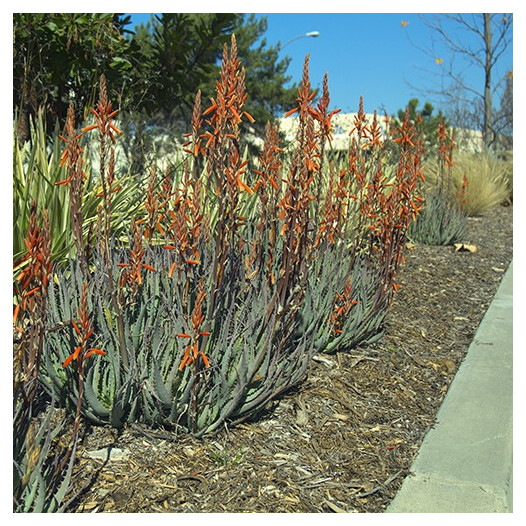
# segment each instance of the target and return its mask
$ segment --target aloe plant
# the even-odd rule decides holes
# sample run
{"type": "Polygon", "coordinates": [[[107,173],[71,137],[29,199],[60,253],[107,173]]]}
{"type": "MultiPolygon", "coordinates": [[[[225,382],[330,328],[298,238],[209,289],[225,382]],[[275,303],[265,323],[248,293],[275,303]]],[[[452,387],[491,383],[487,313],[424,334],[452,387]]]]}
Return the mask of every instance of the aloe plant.
{"type": "Polygon", "coordinates": [[[75,436],[69,448],[57,447],[56,443],[58,435],[65,430],[67,420],[63,419],[57,424],[54,417],[56,411],[53,401],[42,418],[32,417],[24,411],[20,404],[16,410],[13,425],[13,512],[20,512],[49,513],[66,511],[69,502],[66,498],[71,489],[72,483],[72,472],[76,456],[77,439],[75,436]]]}
{"type": "Polygon", "coordinates": [[[78,434],[73,432],[72,449],[68,451],[51,444],[65,423],[65,420],[52,428],[51,419],[54,414],[53,398],[47,413],[43,416],[42,392],[39,381],[44,350],[44,337],[47,324],[48,291],[52,268],[51,253],[51,239],[49,217],[46,210],[42,211],[42,225],[40,225],[36,204],[33,200],[30,209],[29,228],[24,240],[27,251],[23,258],[24,268],[20,273],[14,287],[16,305],[13,314],[14,336],[13,375],[13,511],[34,512],[54,511],[65,507],[64,496],[69,489],[71,472],[75,456],[75,446],[78,434]]]}
{"type": "Polygon", "coordinates": [[[338,251],[326,248],[316,263],[316,272],[312,272],[311,285],[306,296],[302,317],[306,334],[313,338],[316,352],[333,353],[337,351],[351,350],[360,344],[371,344],[383,335],[383,326],[388,310],[390,295],[383,292],[378,285],[382,280],[379,270],[372,262],[359,258],[353,262],[338,251]],[[341,316],[337,316],[338,310],[337,298],[348,287],[349,297],[342,298],[341,316]]]}
{"type": "Polygon", "coordinates": [[[400,160],[388,177],[382,161],[382,140],[377,118],[367,125],[362,100],[355,122],[348,163],[338,171],[323,161],[331,126],[327,76],[320,102],[314,107],[306,57],[296,108],[287,113],[299,113],[298,132],[288,164],[281,162],[278,131],[268,126],[264,149],[254,172],[239,146],[240,120],[253,118],[243,109],[246,97],[243,72],[233,36],[230,51],[226,45],[216,95],[203,113],[198,92],[181,170],[158,179],[153,169],[145,185],[146,195],[132,204],[139,214],[116,229],[114,217],[119,214],[114,143],[119,132],[102,76],[94,123],[77,133],[72,108],[68,117],[66,149],[61,157],[68,169],[64,182],[69,186],[70,215],[69,269],[57,264],[48,286],[45,321],[40,337],[43,353],[39,378],[46,390],[75,415],[75,431],[82,416],[91,422],[119,427],[138,419],[150,425],[179,426],[198,437],[213,432],[225,424],[245,420],[263,410],[269,402],[304,378],[314,353],[344,350],[379,337],[392,294],[410,219],[420,211],[414,200],[419,167],[408,116],[399,130],[400,160]],[[98,131],[98,212],[95,232],[87,236],[86,227],[92,217],[85,208],[91,187],[81,178],[83,161],[79,139],[92,130],[98,131]]]}
{"type": "MultiPolygon", "coordinates": [[[[216,305],[207,333],[199,342],[202,351],[207,357],[209,367],[201,369],[196,376],[190,367],[180,367],[186,343],[183,336],[190,332],[188,321],[190,314],[181,297],[177,281],[164,273],[149,274],[145,279],[145,286],[156,288],[162,305],[159,309],[163,317],[145,329],[143,345],[138,354],[138,368],[141,372],[141,418],[150,425],[181,426],[198,436],[212,432],[225,423],[244,420],[265,407],[266,403],[299,381],[305,374],[314,348],[299,331],[300,319],[298,308],[282,309],[278,304],[269,312],[272,293],[262,279],[244,280],[240,259],[230,255],[224,274],[225,285],[216,297],[216,305]],[[239,279],[232,280],[234,273],[239,279]]],[[[212,261],[203,249],[202,274],[210,276],[212,261]]],[[[161,268],[160,255],[155,264],[161,268]]],[[[189,295],[196,296],[196,290],[189,295]]]]}
{"type": "MultiPolygon", "coordinates": [[[[78,313],[82,274],[79,268],[72,263],[69,272],[56,270],[48,295],[48,308],[49,328],[46,333],[44,359],[42,365],[41,380],[45,388],[63,404],[73,410],[79,403],[79,394],[82,398],[81,405],[82,414],[93,423],[102,424],[110,424],[115,427],[122,427],[126,421],[134,421],[136,409],[137,387],[134,368],[123,368],[119,350],[120,344],[115,314],[112,310],[112,303],[108,295],[108,289],[102,265],[97,265],[89,285],[90,294],[89,305],[92,317],[94,338],[92,344],[104,350],[105,356],[88,360],[84,383],[84,393],[79,393],[77,374],[74,369],[63,366],[75,347],[75,336],[74,323],[78,323],[78,313]]],[[[140,344],[142,331],[147,318],[146,302],[143,308],[126,318],[125,329],[125,341],[129,355],[134,357],[134,351],[140,344]]]]}
{"type": "Polygon", "coordinates": [[[453,131],[449,131],[441,119],[438,128],[438,143],[436,165],[435,187],[428,189],[426,202],[422,212],[411,225],[409,231],[409,236],[413,241],[433,245],[450,245],[460,240],[464,234],[467,226],[467,213],[463,210],[462,206],[466,190],[467,180],[466,176],[459,190],[455,188],[453,177],[453,169],[455,165],[453,161],[455,146],[454,135],[453,131]]]}
{"type": "Polygon", "coordinates": [[[412,241],[429,245],[451,245],[461,240],[465,233],[467,226],[467,215],[461,208],[459,204],[446,195],[442,193],[430,191],[427,197],[424,209],[411,225],[408,235],[412,241]]]}

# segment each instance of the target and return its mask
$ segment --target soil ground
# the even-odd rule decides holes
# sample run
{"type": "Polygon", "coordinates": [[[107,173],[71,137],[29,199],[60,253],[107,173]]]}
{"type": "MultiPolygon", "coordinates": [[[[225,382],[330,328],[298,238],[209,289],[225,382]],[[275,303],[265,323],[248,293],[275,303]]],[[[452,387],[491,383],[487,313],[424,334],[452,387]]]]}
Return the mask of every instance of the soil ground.
{"type": "Polygon", "coordinates": [[[470,218],[464,243],[477,246],[477,252],[457,251],[453,248],[418,245],[406,251],[406,264],[402,267],[397,281],[401,286],[392,305],[383,337],[375,344],[343,353],[319,356],[312,364],[304,382],[279,400],[255,421],[224,430],[202,440],[132,424],[120,432],[104,427],[89,427],[84,429],[75,470],[76,490],[89,482],[71,510],[78,512],[267,512],[331,513],[336,512],[383,512],[399,489],[428,430],[432,427],[443,398],[512,257],[512,206],[500,206],[477,218],[470,218]],[[92,459],[89,453],[109,446],[113,447],[110,460],[92,459]]]}

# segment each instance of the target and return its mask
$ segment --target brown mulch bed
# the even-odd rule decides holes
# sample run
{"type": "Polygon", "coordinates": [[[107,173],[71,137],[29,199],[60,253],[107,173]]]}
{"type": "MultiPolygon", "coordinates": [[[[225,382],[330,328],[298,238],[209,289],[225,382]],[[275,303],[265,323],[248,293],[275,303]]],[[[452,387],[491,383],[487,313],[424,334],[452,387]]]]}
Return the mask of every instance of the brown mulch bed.
{"type": "Polygon", "coordinates": [[[103,427],[88,427],[79,449],[75,472],[79,488],[91,476],[91,483],[78,500],[74,512],[383,512],[399,489],[427,432],[432,426],[444,396],[512,257],[512,222],[513,206],[495,208],[479,218],[470,219],[464,242],[478,247],[477,252],[457,251],[452,247],[416,246],[406,252],[406,261],[397,280],[401,287],[394,300],[383,338],[375,344],[345,353],[319,356],[313,363],[304,382],[277,402],[258,420],[229,429],[202,440],[136,425],[129,426],[122,432],[103,427]],[[92,459],[93,451],[109,447],[112,454],[109,460],[92,459]]]}

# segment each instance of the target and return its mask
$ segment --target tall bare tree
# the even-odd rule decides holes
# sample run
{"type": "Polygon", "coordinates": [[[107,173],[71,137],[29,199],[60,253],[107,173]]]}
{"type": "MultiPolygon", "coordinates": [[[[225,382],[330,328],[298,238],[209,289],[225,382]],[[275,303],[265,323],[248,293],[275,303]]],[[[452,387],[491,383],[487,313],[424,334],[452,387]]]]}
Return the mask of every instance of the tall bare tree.
{"type": "Polygon", "coordinates": [[[495,126],[496,113],[494,109],[494,99],[497,94],[502,92],[507,81],[511,76],[511,72],[502,70],[503,57],[512,44],[513,14],[483,13],[463,14],[421,15],[421,19],[432,32],[433,40],[425,47],[417,44],[417,47],[435,59],[442,67],[439,74],[442,78],[437,87],[427,91],[435,94],[451,107],[462,108],[465,117],[467,108],[469,121],[476,122],[482,133],[484,146],[489,149],[493,148],[497,139],[498,131],[495,126]],[[479,85],[466,81],[466,68],[476,67],[482,74],[483,82],[479,85]],[[437,44],[448,53],[448,57],[437,56],[437,44]]]}

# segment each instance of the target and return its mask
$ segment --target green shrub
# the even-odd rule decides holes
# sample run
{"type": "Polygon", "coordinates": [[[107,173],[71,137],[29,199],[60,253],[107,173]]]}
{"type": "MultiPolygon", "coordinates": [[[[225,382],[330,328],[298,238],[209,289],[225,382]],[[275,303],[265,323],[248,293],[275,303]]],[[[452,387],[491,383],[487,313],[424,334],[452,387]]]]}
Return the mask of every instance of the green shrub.
{"type": "MultiPolygon", "coordinates": [[[[16,264],[25,253],[24,237],[28,229],[31,203],[35,202],[38,210],[47,209],[51,230],[52,257],[54,261],[65,264],[74,247],[71,225],[70,202],[70,195],[66,185],[60,183],[68,178],[65,164],[61,162],[63,143],[57,127],[50,136],[46,129],[44,117],[40,112],[35,122],[31,122],[30,131],[30,140],[21,144],[15,134],[13,148],[13,259],[16,264]]],[[[84,175],[82,199],[83,234],[85,238],[89,237],[97,222],[98,208],[102,201],[100,176],[98,168],[92,169],[92,160],[98,161],[98,142],[85,135],[83,143],[84,154],[83,171],[84,175]]],[[[117,190],[114,195],[111,221],[113,233],[120,235],[129,223],[129,218],[137,212],[139,182],[128,175],[122,175],[114,186],[117,190]]]]}

